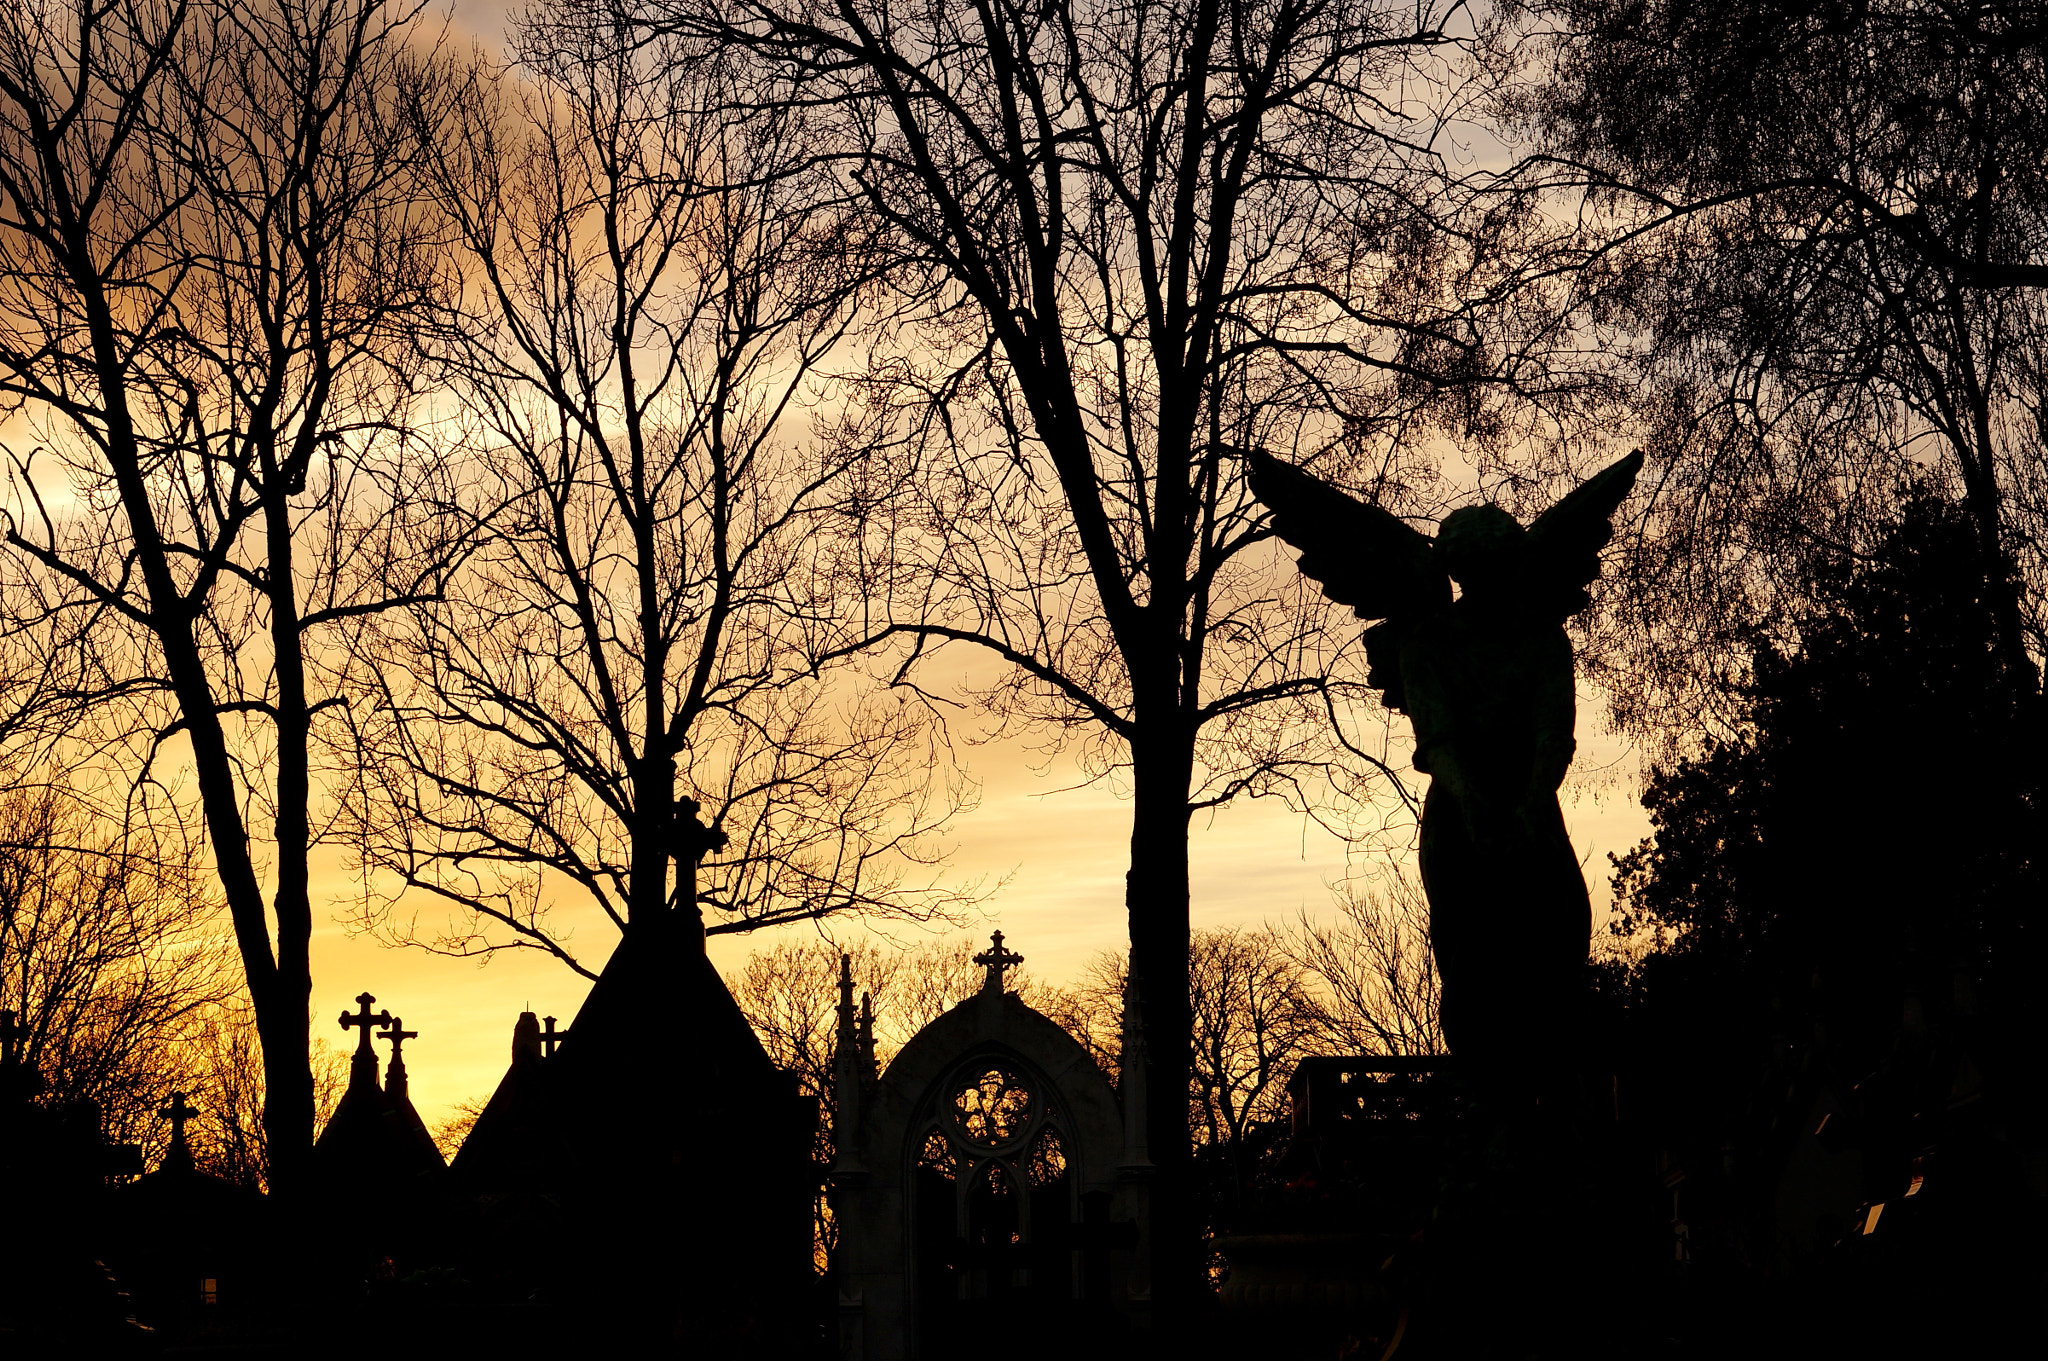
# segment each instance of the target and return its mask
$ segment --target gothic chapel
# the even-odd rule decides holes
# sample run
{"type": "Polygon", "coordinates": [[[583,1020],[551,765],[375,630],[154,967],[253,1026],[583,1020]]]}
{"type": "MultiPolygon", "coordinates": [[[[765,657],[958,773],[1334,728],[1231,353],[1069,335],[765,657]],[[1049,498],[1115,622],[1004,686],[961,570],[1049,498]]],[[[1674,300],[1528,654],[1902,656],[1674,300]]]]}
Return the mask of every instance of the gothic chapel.
{"type": "MultiPolygon", "coordinates": [[[[1149,1164],[1134,1065],[1127,1065],[1123,1102],[1079,1041],[1004,986],[1003,974],[1023,958],[1005,948],[1000,931],[975,961],[987,970],[981,989],[918,1032],[883,1072],[876,1072],[872,1013],[865,997],[856,1012],[849,963],[842,957],[835,1084],[837,1155],[829,1185],[836,1220],[840,1355],[848,1361],[911,1361],[953,1353],[966,1338],[984,1355],[1072,1355],[1082,1339],[1098,1344],[1149,1326],[1149,1164]]],[[[1124,1054],[1138,1052],[1127,1014],[1124,1054]]]]}

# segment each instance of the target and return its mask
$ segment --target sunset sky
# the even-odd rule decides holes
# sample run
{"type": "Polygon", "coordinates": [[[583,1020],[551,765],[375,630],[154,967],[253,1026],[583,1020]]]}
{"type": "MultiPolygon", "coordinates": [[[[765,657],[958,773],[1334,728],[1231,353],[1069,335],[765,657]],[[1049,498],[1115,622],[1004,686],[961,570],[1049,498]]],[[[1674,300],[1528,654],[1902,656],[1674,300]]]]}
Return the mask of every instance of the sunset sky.
{"type": "MultiPolygon", "coordinates": [[[[952,823],[950,880],[1000,886],[970,929],[978,938],[999,925],[1034,977],[1055,983],[1072,981],[1096,953],[1125,947],[1123,883],[1129,857],[1130,808],[1106,783],[1083,787],[1072,761],[1059,757],[1042,770],[1026,739],[960,748],[980,805],[952,823]]],[[[459,1103],[487,1098],[504,1071],[515,1017],[526,1008],[570,1024],[589,985],[566,967],[538,951],[509,952],[481,962],[386,946],[350,928],[359,889],[339,847],[316,851],[312,890],[316,919],[312,959],[314,1036],[339,1049],[354,1044],[336,1020],[366,990],[420,1035],[408,1048],[412,1097],[429,1126],[445,1120],[459,1103]]],[[[1245,801],[1195,820],[1191,835],[1192,921],[1196,929],[1330,912],[1334,884],[1412,858],[1412,827],[1395,828],[1362,852],[1277,802],[1245,801]]],[[[1580,695],[1579,757],[1562,793],[1565,816],[1588,880],[1598,921],[1607,903],[1607,857],[1635,845],[1650,829],[1639,805],[1636,754],[1604,731],[1605,704],[1597,695],[1580,695]]],[[[606,956],[614,930],[587,900],[570,888],[552,905],[558,921],[581,921],[569,941],[594,965],[606,956]]],[[[452,41],[497,43],[510,5],[499,0],[456,0],[452,41]]],[[[714,938],[711,957],[730,976],[754,949],[792,934],[815,935],[820,927],[803,924],[773,932],[714,938]]],[[[887,926],[889,936],[910,946],[929,942],[918,927],[887,926]]],[[[856,921],[833,921],[824,928],[842,941],[869,929],[856,921]]],[[[1406,721],[1395,728],[1394,761],[1406,765],[1406,721]]],[[[429,923],[441,908],[422,902],[400,905],[429,923]]],[[[956,671],[981,665],[962,647],[949,654],[956,671]]],[[[1417,794],[1423,781],[1407,772],[1417,794]]]]}
{"type": "MultiPolygon", "coordinates": [[[[1124,947],[1123,877],[1128,863],[1129,806],[1104,785],[1079,788],[1076,768],[1062,758],[1041,772],[1023,740],[963,749],[970,775],[980,786],[980,807],[954,821],[949,875],[956,881],[1008,882],[989,898],[977,935],[1000,926],[1033,975],[1057,984],[1074,978],[1095,953],[1124,947]]],[[[523,1008],[570,1023],[588,987],[584,980],[539,951],[509,952],[482,963],[387,947],[349,930],[349,907],[357,888],[338,851],[316,861],[313,895],[320,922],[313,944],[315,1034],[340,1049],[350,1042],[335,1020],[366,989],[421,1036],[408,1047],[411,1095],[430,1126],[449,1117],[457,1103],[487,1098],[506,1066],[513,1023],[523,1008]]],[[[1386,846],[1408,860],[1410,838],[1394,832],[1364,854],[1274,801],[1244,802],[1196,820],[1191,838],[1192,920],[1196,929],[1330,911],[1337,881],[1391,863],[1386,846]]],[[[1604,732],[1604,705],[1596,696],[1581,695],[1578,761],[1563,792],[1564,811],[1593,896],[1596,921],[1607,904],[1607,856],[1633,846],[1649,829],[1637,803],[1636,755],[1604,732]]],[[[453,41],[497,44],[513,5],[500,0],[455,0],[453,41]]],[[[571,940],[593,963],[603,958],[613,928],[571,890],[553,904],[561,920],[588,913],[571,940]]],[[[815,935],[818,927],[803,925],[711,941],[712,959],[730,976],[752,950],[792,934],[815,935]]],[[[929,940],[918,928],[897,925],[888,932],[908,945],[929,940]]],[[[827,927],[836,940],[867,929],[849,920],[827,927]]],[[[440,909],[422,902],[423,921],[440,909]]]]}
{"type": "Polygon", "coordinates": [[[1560,1337],[1596,1357],[1835,1354],[2048,1355],[2048,1158],[2048,865],[2048,25],[2030,4],[1130,0],[1009,6],[894,0],[15,0],[0,23],[0,1140],[19,1193],[0,1261],[0,1336],[41,1356],[230,1351],[902,1359],[973,1339],[992,1361],[1205,1348],[1262,1360],[1520,1355],[1560,1337]],[[1936,735],[1937,797],[1902,801],[1908,725],[1936,735]]]}
{"type": "MultiPolygon", "coordinates": [[[[989,902],[980,935],[999,925],[1034,976],[1056,983],[1071,980],[1097,951],[1124,948],[1123,876],[1128,862],[1129,806],[1100,786],[1076,790],[1069,765],[1034,774],[1021,742],[972,749],[966,754],[983,789],[980,807],[955,822],[952,870],[959,879],[1010,880],[989,902]]],[[[534,951],[505,955],[485,964],[384,947],[348,933],[342,921],[353,886],[337,861],[330,861],[313,885],[315,902],[334,905],[313,946],[315,1033],[342,1047],[345,1037],[335,1018],[365,989],[421,1034],[407,1049],[412,1099],[430,1126],[448,1117],[457,1102],[487,1098],[505,1069],[516,1014],[527,1007],[568,1025],[588,986],[563,965],[534,951]]],[[[1338,840],[1271,801],[1244,803],[1196,820],[1191,838],[1192,920],[1196,929],[1330,911],[1333,884],[1347,874],[1346,847],[1338,840]]],[[[1636,801],[1636,756],[1603,731],[1601,704],[1582,694],[1579,716],[1579,756],[1562,796],[1565,816],[1586,873],[1598,919],[1607,903],[1607,855],[1628,849],[1649,832],[1647,817],[1636,801]]],[[[813,934],[811,926],[713,938],[713,960],[730,976],[752,950],[788,933],[813,934]]],[[[610,930],[593,912],[576,940],[603,940],[610,930]]],[[[913,944],[926,940],[913,928],[895,927],[895,938],[913,944]]],[[[1384,855],[1351,862],[1351,872],[1387,862],[1384,855]]],[[[861,929],[851,922],[831,926],[836,939],[861,929]]],[[[576,911],[581,905],[565,894],[559,906],[576,911]]]]}

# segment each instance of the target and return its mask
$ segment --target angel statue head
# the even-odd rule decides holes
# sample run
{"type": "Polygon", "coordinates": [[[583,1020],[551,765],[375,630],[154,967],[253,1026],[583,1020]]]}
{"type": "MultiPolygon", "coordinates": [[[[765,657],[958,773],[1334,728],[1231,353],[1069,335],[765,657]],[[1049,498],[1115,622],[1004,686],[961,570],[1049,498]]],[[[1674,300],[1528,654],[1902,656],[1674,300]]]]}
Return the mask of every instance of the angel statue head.
{"type": "Polygon", "coordinates": [[[1443,571],[1468,593],[1511,581],[1517,574],[1517,560],[1527,531],[1504,509],[1489,503],[1457,509],[1443,520],[1434,544],[1434,558],[1443,571]]]}

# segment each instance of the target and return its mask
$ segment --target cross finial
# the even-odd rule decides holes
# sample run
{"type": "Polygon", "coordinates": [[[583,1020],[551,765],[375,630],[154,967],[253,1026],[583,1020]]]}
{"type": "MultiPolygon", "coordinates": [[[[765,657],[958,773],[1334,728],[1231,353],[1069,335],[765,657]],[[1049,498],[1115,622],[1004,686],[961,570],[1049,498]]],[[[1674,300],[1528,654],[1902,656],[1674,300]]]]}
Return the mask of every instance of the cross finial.
{"type": "Polygon", "coordinates": [[[184,1092],[172,1092],[169,1107],[157,1112],[160,1117],[172,1121],[173,1142],[183,1142],[185,1138],[185,1125],[187,1120],[200,1113],[200,1109],[189,1105],[184,1092]]]}
{"type": "Polygon", "coordinates": [[[419,1032],[403,1029],[402,1019],[396,1016],[388,1016],[385,1023],[386,1027],[377,1037],[390,1041],[393,1047],[392,1066],[402,1066],[402,1045],[405,1040],[418,1037],[419,1032]]]}
{"type": "Polygon", "coordinates": [[[186,1137],[185,1126],[190,1118],[200,1113],[199,1109],[188,1105],[184,1092],[172,1092],[169,1107],[157,1112],[160,1117],[169,1120],[172,1126],[172,1141],[160,1167],[167,1171],[191,1171],[193,1166],[193,1160],[186,1137]]]}
{"type": "Polygon", "coordinates": [[[402,1097],[407,1095],[407,1075],[402,1056],[402,1047],[404,1040],[418,1037],[418,1032],[403,1029],[402,1019],[396,1016],[389,1016],[386,1027],[379,1036],[392,1044],[392,1056],[387,1069],[385,1090],[389,1094],[402,1097]]]}
{"type": "Polygon", "coordinates": [[[1000,995],[1004,991],[1002,975],[1004,970],[1024,963],[1024,957],[1003,947],[1003,933],[998,929],[993,932],[991,949],[975,955],[972,962],[985,967],[987,972],[982,989],[984,993],[1000,995]]]}
{"type": "Polygon", "coordinates": [[[388,1011],[370,1012],[370,1006],[376,999],[366,991],[355,999],[360,1008],[359,1014],[341,1013],[340,1022],[344,1029],[359,1027],[362,1033],[356,1052],[359,1057],[375,1058],[371,1041],[373,1028],[389,1026],[393,1020],[388,1011]]]}
{"type": "Polygon", "coordinates": [[[540,1037],[544,1057],[552,1057],[556,1046],[570,1035],[570,1030],[556,1031],[557,1018],[549,1016],[544,1018],[545,1031],[540,1037]]]}

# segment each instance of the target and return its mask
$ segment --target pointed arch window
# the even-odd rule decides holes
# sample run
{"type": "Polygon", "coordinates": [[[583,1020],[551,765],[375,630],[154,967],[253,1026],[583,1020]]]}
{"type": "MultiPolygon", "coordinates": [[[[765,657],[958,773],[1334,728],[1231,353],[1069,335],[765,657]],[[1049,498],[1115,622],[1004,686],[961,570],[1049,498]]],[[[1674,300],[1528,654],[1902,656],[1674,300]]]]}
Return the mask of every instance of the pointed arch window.
{"type": "Polygon", "coordinates": [[[1067,1161],[1064,1147],[1056,1129],[1049,1125],[1042,1129],[1033,1142],[1025,1166],[1027,1180],[1032,1187],[1048,1186],[1059,1180],[1067,1171],[1067,1161]]]}
{"type": "Polygon", "coordinates": [[[955,1180],[957,1173],[954,1156],[950,1145],[944,1134],[937,1127],[927,1130],[916,1161],[920,1169],[934,1173],[948,1181],[955,1180]]]}

